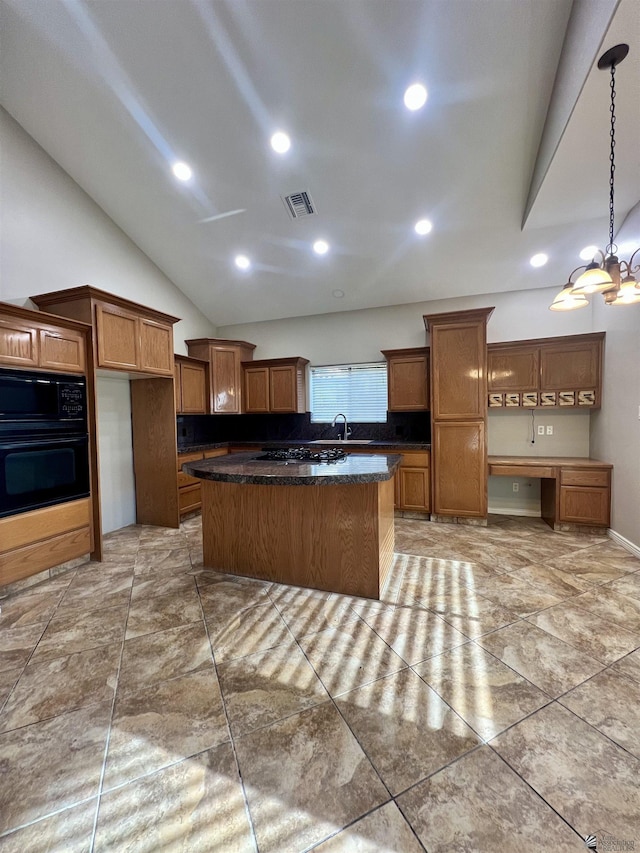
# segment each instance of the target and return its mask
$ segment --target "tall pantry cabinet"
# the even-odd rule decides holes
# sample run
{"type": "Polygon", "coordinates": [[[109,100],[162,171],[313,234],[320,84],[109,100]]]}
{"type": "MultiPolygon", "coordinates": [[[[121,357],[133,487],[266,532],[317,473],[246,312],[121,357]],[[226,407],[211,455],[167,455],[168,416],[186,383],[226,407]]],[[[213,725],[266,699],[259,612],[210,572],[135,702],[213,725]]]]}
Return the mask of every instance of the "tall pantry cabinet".
{"type": "Polygon", "coordinates": [[[424,321],[430,335],[433,497],[432,512],[435,516],[485,519],[487,514],[487,361],[486,324],[494,308],[426,315],[424,321]]]}

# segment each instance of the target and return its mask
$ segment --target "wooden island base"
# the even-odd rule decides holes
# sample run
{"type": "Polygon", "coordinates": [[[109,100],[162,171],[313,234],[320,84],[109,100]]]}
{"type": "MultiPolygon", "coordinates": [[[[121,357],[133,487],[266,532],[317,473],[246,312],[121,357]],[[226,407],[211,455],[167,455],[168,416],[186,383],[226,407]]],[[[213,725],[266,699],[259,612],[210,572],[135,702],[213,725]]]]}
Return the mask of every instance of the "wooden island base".
{"type": "Polygon", "coordinates": [[[393,560],[394,544],[394,491],[393,478],[384,481],[338,485],[262,485],[202,480],[202,520],[204,565],[216,570],[275,582],[376,599],[380,597],[393,560]]]}

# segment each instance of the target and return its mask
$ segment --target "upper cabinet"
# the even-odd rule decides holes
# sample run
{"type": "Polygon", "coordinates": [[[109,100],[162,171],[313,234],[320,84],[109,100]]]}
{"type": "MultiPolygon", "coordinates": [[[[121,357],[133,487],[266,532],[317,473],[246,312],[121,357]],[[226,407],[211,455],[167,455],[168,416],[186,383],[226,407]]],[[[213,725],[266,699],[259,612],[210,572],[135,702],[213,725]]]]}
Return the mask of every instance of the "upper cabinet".
{"type": "Polygon", "coordinates": [[[95,367],[147,375],[172,376],[174,371],[173,344],[173,325],[179,319],[89,286],[76,288],[39,295],[30,298],[42,309],[63,316],[89,323],[94,326],[95,367]]]}
{"type": "Polygon", "coordinates": [[[252,359],[255,345],[244,341],[205,338],[205,339],[186,340],[189,356],[206,361],[209,365],[209,411],[213,414],[240,414],[242,410],[242,373],[241,362],[252,359]]]}
{"type": "Polygon", "coordinates": [[[0,309],[0,363],[7,366],[33,368],[70,373],[86,373],[86,360],[87,338],[90,330],[85,324],[77,323],[62,324],[58,318],[15,306],[1,304],[0,309]]]}
{"type": "Polygon", "coordinates": [[[388,368],[388,411],[395,412],[424,411],[430,409],[429,398],[429,348],[413,348],[411,349],[387,350],[381,352],[387,360],[388,368]]]}
{"type": "Polygon", "coordinates": [[[306,366],[309,360],[299,357],[285,358],[254,361],[242,365],[244,377],[244,412],[249,413],[304,413],[306,409],[306,366]]]}
{"type": "Polygon", "coordinates": [[[175,387],[176,409],[177,414],[208,414],[208,364],[204,361],[183,356],[175,355],[175,387]]]}
{"type": "Polygon", "coordinates": [[[590,334],[491,344],[488,345],[488,408],[511,408],[558,407],[597,408],[601,405],[604,333],[590,334]]]}

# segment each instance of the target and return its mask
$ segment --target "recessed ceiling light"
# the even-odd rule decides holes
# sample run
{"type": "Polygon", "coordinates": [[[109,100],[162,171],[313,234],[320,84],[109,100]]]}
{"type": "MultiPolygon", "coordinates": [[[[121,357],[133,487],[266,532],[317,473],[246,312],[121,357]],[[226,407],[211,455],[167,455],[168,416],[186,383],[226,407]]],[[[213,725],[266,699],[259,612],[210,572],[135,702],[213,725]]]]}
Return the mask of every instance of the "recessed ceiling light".
{"type": "Polygon", "coordinates": [[[580,252],[579,257],[583,260],[588,260],[588,261],[592,260],[595,255],[598,251],[598,246],[591,245],[586,247],[580,252]]]}
{"type": "Polygon", "coordinates": [[[345,294],[346,293],[342,290],[338,289],[334,289],[331,294],[336,298],[343,298],[345,294]]]}
{"type": "Polygon", "coordinates": [[[531,257],[530,263],[534,267],[541,267],[545,265],[548,260],[548,256],[543,253],[538,253],[531,257]]]}
{"type": "Polygon", "coordinates": [[[416,111],[423,107],[427,99],[427,90],[422,84],[416,83],[409,86],[406,90],[404,96],[404,103],[407,108],[412,111],[416,111]]]}
{"type": "Polygon", "coordinates": [[[237,267],[242,270],[247,270],[250,268],[251,264],[250,260],[247,256],[243,255],[237,255],[234,262],[237,267]]]}
{"type": "Polygon", "coordinates": [[[284,154],[290,149],[291,141],[288,135],[282,131],[278,131],[272,135],[270,142],[272,149],[278,153],[284,154]]]}
{"type": "Polygon", "coordinates": [[[323,255],[327,253],[329,249],[329,244],[324,240],[320,239],[313,242],[313,249],[315,253],[319,255],[323,255]]]}
{"type": "Polygon", "coordinates": [[[192,175],[192,170],[189,165],[183,162],[175,162],[172,167],[172,172],[176,178],[182,181],[187,181],[191,179],[192,175]]]}
{"type": "Polygon", "coordinates": [[[425,219],[421,219],[416,223],[414,227],[415,231],[418,235],[423,236],[429,233],[432,229],[432,224],[429,220],[425,219]]]}

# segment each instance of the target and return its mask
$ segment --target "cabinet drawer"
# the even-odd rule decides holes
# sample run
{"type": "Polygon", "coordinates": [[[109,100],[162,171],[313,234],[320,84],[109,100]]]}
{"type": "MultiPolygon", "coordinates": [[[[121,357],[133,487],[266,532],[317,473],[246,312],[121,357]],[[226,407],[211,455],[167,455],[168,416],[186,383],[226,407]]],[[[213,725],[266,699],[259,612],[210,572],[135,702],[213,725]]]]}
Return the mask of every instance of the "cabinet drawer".
{"type": "Polygon", "coordinates": [[[489,464],[489,475],[529,478],[534,478],[555,479],[556,475],[556,468],[549,466],[521,465],[501,465],[489,464]]]}
{"type": "Polygon", "coordinates": [[[206,459],[220,457],[228,454],[227,448],[220,448],[204,451],[204,458],[206,459]]]}
{"type": "Polygon", "coordinates": [[[59,565],[73,559],[89,554],[92,548],[91,526],[86,526],[75,530],[45,539],[41,541],[0,555],[0,586],[4,585],[59,565]]]}
{"type": "Polygon", "coordinates": [[[609,487],[609,469],[573,468],[563,468],[561,471],[561,484],[572,486],[584,486],[605,487],[609,487]]]}
{"type": "Polygon", "coordinates": [[[180,489],[178,497],[179,511],[181,514],[199,509],[201,505],[201,487],[199,481],[197,484],[180,489]]]}
{"type": "Polygon", "coordinates": [[[204,458],[204,455],[202,451],[178,454],[177,459],[177,469],[178,473],[181,473],[181,469],[183,464],[189,462],[198,461],[204,458]]]}
{"type": "MultiPolygon", "coordinates": [[[[400,467],[429,467],[430,461],[429,462],[430,453],[425,451],[426,452],[407,452],[401,454],[401,458],[400,467]]],[[[388,453],[393,451],[385,451],[388,453]]]]}

